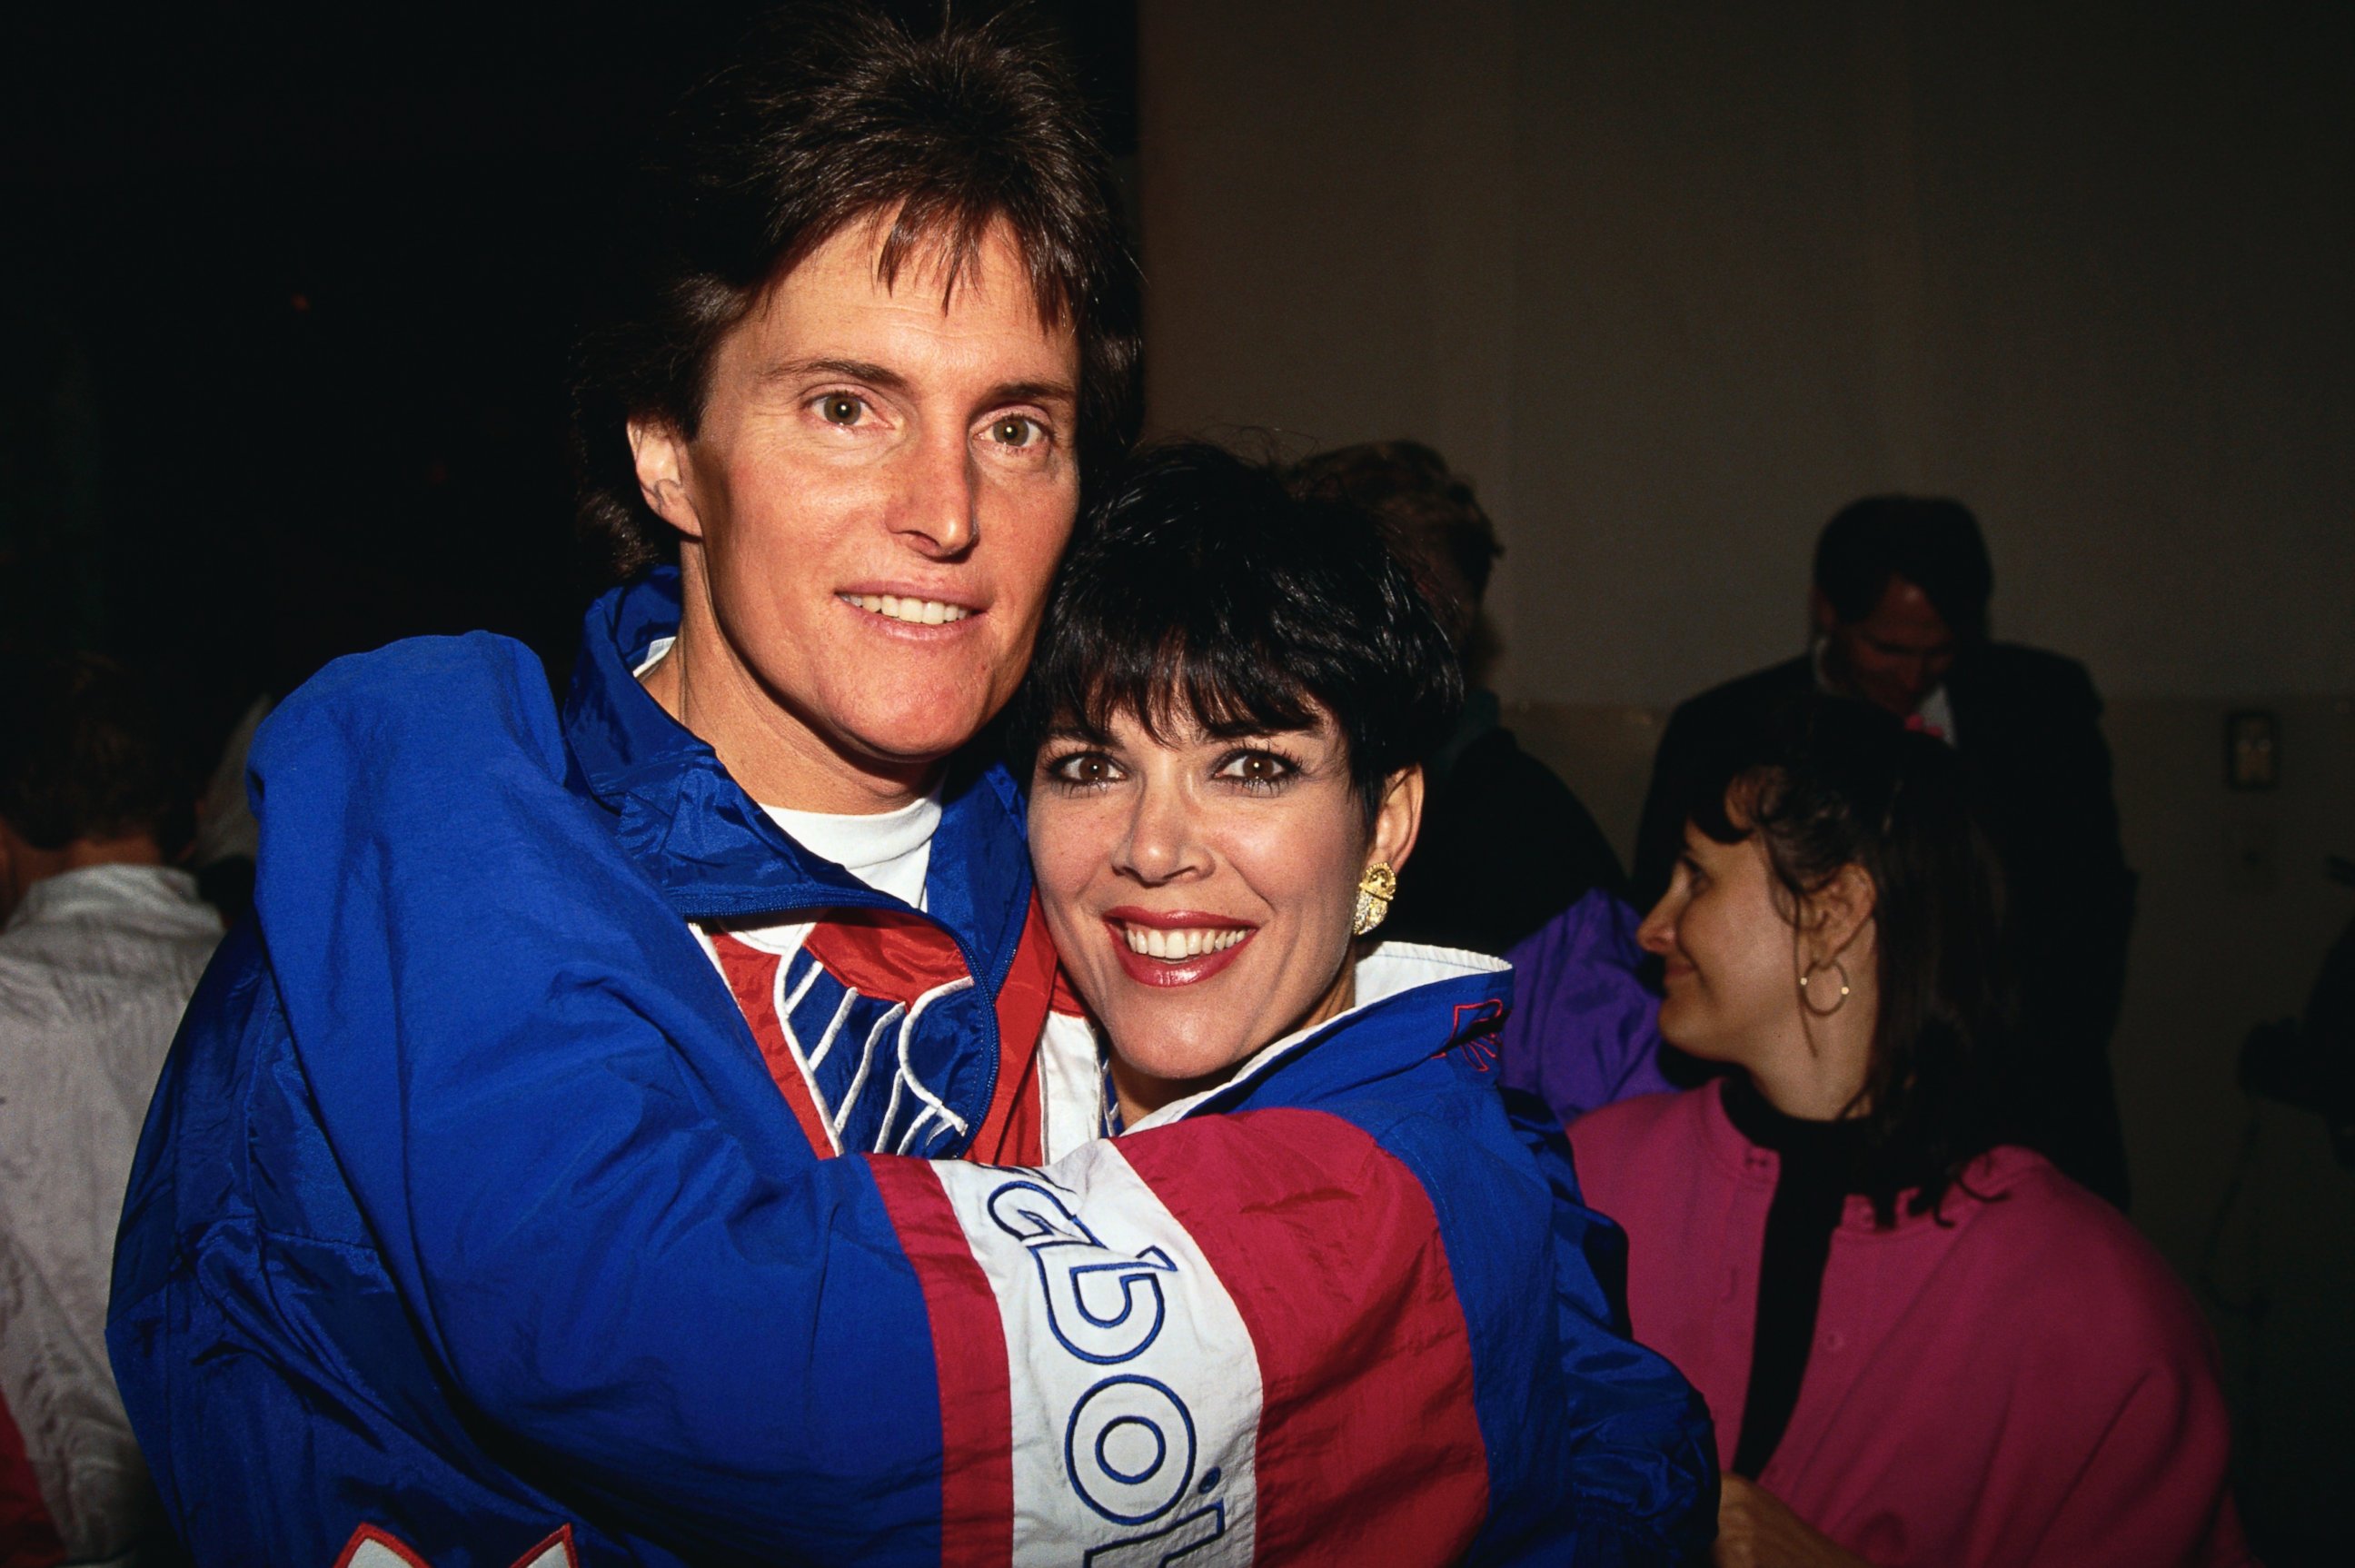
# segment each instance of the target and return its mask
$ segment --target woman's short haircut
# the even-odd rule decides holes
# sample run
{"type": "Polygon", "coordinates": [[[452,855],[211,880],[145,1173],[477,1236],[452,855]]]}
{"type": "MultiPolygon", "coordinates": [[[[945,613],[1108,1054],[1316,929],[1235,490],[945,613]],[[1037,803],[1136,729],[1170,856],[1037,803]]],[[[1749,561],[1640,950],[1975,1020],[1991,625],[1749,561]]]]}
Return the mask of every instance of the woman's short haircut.
{"type": "Polygon", "coordinates": [[[1463,699],[1462,674],[1437,618],[1368,513],[1335,501],[1293,496],[1277,470],[1201,443],[1174,443],[1138,453],[1110,483],[1054,583],[1035,658],[1008,722],[1012,751],[1026,773],[1050,734],[1067,730],[1103,742],[1115,715],[1133,715],[1156,740],[1167,741],[1195,726],[1209,734],[1282,733],[1307,729],[1328,711],[1346,747],[1351,777],[1370,818],[1390,775],[1431,755],[1450,734],[1463,699]]]}
{"type": "Polygon", "coordinates": [[[623,577],[677,552],[676,535],[643,501],[625,431],[630,420],[659,421],[691,438],[698,428],[716,347],[800,261],[852,223],[889,219],[879,269],[887,283],[927,249],[938,249],[951,291],[994,225],[1005,223],[1021,252],[1042,321],[1075,330],[1081,364],[1079,445],[1087,462],[1119,453],[1134,440],[1141,411],[1138,274],[1122,230],[1114,185],[1078,90],[1042,41],[1015,35],[1019,11],[973,25],[949,18],[922,37],[860,4],[836,2],[789,6],[754,31],[725,67],[689,93],[676,112],[642,180],[644,210],[629,227],[644,249],[618,272],[602,321],[584,334],[576,363],[573,423],[583,528],[623,577]]]}
{"type": "Polygon", "coordinates": [[[1693,825],[1721,844],[1760,837],[1789,919],[1847,865],[1859,866],[1874,886],[1878,1009],[1865,1086],[1869,1192],[1882,1224],[1891,1223],[1900,1194],[1916,1189],[1913,1211],[1932,1213],[1973,1157],[2016,1135],[2008,1092],[2017,1062],[2013,1002],[2002,943],[2000,873],[1989,843],[1969,807],[1958,760],[1950,746],[1861,701],[1812,693],[1774,709],[1726,750],[1694,800],[1693,825]]]}

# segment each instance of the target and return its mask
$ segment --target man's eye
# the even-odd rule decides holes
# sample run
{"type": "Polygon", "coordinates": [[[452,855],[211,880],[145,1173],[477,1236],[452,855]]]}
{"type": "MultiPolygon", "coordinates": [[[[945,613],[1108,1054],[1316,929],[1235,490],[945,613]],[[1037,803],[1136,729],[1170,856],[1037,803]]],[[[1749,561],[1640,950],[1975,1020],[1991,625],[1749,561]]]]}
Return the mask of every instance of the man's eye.
{"type": "Polygon", "coordinates": [[[1000,445],[1018,449],[1027,448],[1043,442],[1046,436],[1045,429],[1038,421],[1027,416],[1007,416],[996,421],[988,427],[989,440],[1000,445]]]}
{"type": "Polygon", "coordinates": [[[825,395],[818,400],[817,410],[821,417],[828,422],[845,426],[856,424],[867,408],[864,400],[850,394],[834,393],[825,395]]]}

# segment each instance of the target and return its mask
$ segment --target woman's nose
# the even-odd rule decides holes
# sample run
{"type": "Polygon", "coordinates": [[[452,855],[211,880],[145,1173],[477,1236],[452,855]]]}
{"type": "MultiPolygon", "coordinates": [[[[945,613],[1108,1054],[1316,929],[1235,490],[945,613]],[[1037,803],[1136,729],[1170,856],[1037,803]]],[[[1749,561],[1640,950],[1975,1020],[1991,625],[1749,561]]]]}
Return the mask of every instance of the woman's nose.
{"type": "Polygon", "coordinates": [[[1637,944],[1646,951],[1657,956],[1667,956],[1674,947],[1676,891],[1673,887],[1653,907],[1640,923],[1636,935],[1637,944]]]}
{"type": "Polygon", "coordinates": [[[1115,852],[1116,868],[1148,885],[1168,882],[1205,865],[1206,858],[1192,810],[1178,789],[1148,782],[1138,792],[1126,833],[1115,852]]]}

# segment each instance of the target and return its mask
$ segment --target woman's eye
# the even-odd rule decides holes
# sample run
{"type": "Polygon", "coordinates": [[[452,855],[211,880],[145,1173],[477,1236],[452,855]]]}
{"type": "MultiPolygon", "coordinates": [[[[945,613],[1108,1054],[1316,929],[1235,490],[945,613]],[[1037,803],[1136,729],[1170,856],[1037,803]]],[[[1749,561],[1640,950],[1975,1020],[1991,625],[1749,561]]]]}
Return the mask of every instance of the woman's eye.
{"type": "Polygon", "coordinates": [[[1046,438],[1046,431],[1039,421],[1028,416],[1007,416],[992,422],[988,429],[989,439],[996,444],[1014,449],[1025,449],[1042,443],[1046,438]]]}
{"type": "Polygon", "coordinates": [[[1076,752],[1059,759],[1049,765],[1047,772],[1057,783],[1082,787],[1111,783],[1118,778],[1118,770],[1108,757],[1097,752],[1076,752]]]}
{"type": "Polygon", "coordinates": [[[1256,789],[1273,788],[1289,780],[1298,770],[1290,761],[1275,753],[1263,751],[1247,751],[1235,753],[1223,763],[1218,772],[1218,776],[1241,783],[1247,787],[1256,789]]]}
{"type": "Polygon", "coordinates": [[[822,419],[830,423],[845,426],[856,424],[867,408],[864,400],[847,393],[834,393],[822,396],[817,401],[817,410],[822,419]]]}

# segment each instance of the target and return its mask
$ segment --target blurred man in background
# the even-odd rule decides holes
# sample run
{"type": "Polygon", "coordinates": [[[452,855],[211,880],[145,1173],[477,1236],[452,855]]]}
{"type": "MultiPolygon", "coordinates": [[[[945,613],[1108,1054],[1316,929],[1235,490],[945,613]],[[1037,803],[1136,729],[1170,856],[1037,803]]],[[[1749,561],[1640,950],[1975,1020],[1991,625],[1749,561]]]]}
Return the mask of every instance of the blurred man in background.
{"type": "Polygon", "coordinates": [[[1498,645],[1481,603],[1501,544],[1470,485],[1433,448],[1407,439],[1341,447],[1304,459],[1294,471],[1298,488],[1355,505],[1375,515],[1436,611],[1465,667],[1467,699],[1456,733],[1426,767],[1427,795],[1415,856],[1402,871],[1388,924],[1391,938],[1500,954],[1598,887],[1624,897],[1626,885],[1616,856],[1589,812],[1562,781],[1523,750],[1501,722],[1498,699],[1484,684],[1498,645]]]}
{"type": "Polygon", "coordinates": [[[1992,837],[2006,879],[2010,943],[2030,1056],[2020,1090],[2023,1130],[2071,1176],[2123,1208],[2130,1190],[2107,1050],[2119,1008],[2137,879],[2125,863],[2098,697],[2083,666],[2050,652],[1993,641],[1987,634],[1993,568],[1975,517],[1955,500],[1888,496],[1857,500],[1832,517],[1817,542],[1809,602],[1811,645],[1807,653],[1699,695],[1677,708],[1660,742],[1639,831],[1634,876],[1639,901],[1657,901],[1679,855],[1693,780],[1708,773],[1708,759],[1752,720],[1791,693],[1822,688],[1877,705],[1954,746],[1964,763],[1977,813],[1992,837]]]}
{"type": "Polygon", "coordinates": [[[188,873],[164,865],[168,840],[187,812],[149,701],[120,668],[81,656],[16,667],[0,690],[0,1563],[91,1563],[123,1559],[154,1527],[154,1496],[106,1360],[104,1328],[112,1245],[135,1141],[168,1046],[222,927],[188,873]]]}

